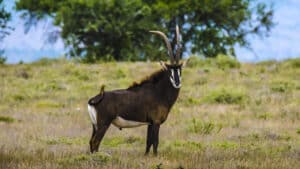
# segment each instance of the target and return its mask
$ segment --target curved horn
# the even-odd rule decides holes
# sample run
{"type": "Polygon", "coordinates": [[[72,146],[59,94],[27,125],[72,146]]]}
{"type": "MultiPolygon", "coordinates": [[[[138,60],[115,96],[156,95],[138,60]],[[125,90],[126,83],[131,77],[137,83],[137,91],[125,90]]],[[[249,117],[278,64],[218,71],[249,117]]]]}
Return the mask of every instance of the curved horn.
{"type": "Polygon", "coordinates": [[[170,56],[171,62],[172,63],[174,63],[174,59],[173,55],[174,57],[171,45],[168,39],[164,33],[160,31],[149,31],[149,32],[160,35],[163,39],[164,40],[168,50],[168,55],[170,56]]]}
{"type": "Polygon", "coordinates": [[[180,42],[180,34],[178,25],[176,25],[176,46],[177,46],[175,59],[176,61],[176,63],[178,63],[180,58],[181,50],[182,46],[180,42]]]}

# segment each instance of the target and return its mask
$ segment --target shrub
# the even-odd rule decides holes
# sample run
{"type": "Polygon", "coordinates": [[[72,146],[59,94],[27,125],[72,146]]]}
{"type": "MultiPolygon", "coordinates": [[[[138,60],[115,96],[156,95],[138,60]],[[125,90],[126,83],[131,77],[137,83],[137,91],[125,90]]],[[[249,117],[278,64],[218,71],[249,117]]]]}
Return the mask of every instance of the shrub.
{"type": "Polygon", "coordinates": [[[0,122],[2,122],[11,123],[15,121],[15,119],[11,117],[5,116],[0,116],[0,122]]]}
{"type": "Polygon", "coordinates": [[[192,57],[191,55],[187,61],[186,66],[192,68],[197,67],[201,67],[208,66],[212,64],[212,59],[207,59],[201,58],[197,56],[193,55],[192,57]]]}
{"type": "Polygon", "coordinates": [[[188,60],[186,66],[189,67],[193,68],[196,67],[207,67],[216,66],[221,69],[240,68],[241,65],[240,64],[235,58],[225,55],[221,55],[221,54],[214,58],[215,59],[209,58],[202,58],[195,56],[191,56],[188,60]]]}
{"type": "Polygon", "coordinates": [[[225,55],[221,55],[221,54],[217,56],[216,63],[218,67],[218,68],[222,69],[235,68],[240,68],[241,65],[240,64],[235,58],[225,55]]]}
{"type": "Polygon", "coordinates": [[[200,104],[200,100],[197,99],[193,97],[189,97],[186,99],[185,100],[186,105],[199,105],[200,104]]]}
{"type": "Polygon", "coordinates": [[[218,132],[222,129],[222,125],[217,125],[212,122],[207,122],[195,119],[196,118],[193,118],[188,128],[189,131],[194,133],[203,134],[211,134],[214,129],[218,130],[216,131],[218,132]]]}
{"type": "Polygon", "coordinates": [[[238,144],[234,142],[224,141],[225,142],[221,142],[213,144],[213,146],[217,148],[228,149],[234,149],[238,147],[238,144]]]}
{"type": "Polygon", "coordinates": [[[16,101],[23,101],[27,98],[29,97],[24,94],[16,94],[12,96],[13,100],[16,101]]]}
{"type": "MultiPolygon", "coordinates": [[[[0,65],[5,64],[6,60],[6,57],[4,57],[0,56],[0,65]]],[[[0,52],[0,54],[1,54],[1,53],[0,52]]]]}
{"type": "Polygon", "coordinates": [[[63,59],[59,58],[61,59],[57,58],[50,58],[42,57],[42,58],[38,60],[35,62],[34,61],[34,65],[38,65],[43,66],[51,65],[57,63],[63,59]]]}
{"type": "Polygon", "coordinates": [[[188,141],[183,141],[177,140],[173,142],[172,141],[172,145],[175,147],[188,149],[197,150],[204,148],[203,147],[203,146],[200,142],[188,141]]]}
{"type": "Polygon", "coordinates": [[[300,134],[300,128],[298,128],[296,132],[298,133],[296,134],[300,134]]]}
{"type": "Polygon", "coordinates": [[[223,88],[212,91],[208,96],[207,96],[203,99],[207,102],[212,103],[232,104],[240,104],[244,103],[247,99],[248,98],[245,93],[241,90],[239,90],[231,88],[223,88]]]}
{"type": "Polygon", "coordinates": [[[50,82],[44,83],[36,84],[35,88],[40,91],[46,92],[55,91],[60,91],[64,89],[66,89],[55,80],[51,80],[50,82]]]}
{"type": "Polygon", "coordinates": [[[281,93],[287,92],[292,90],[294,85],[290,82],[282,81],[276,81],[278,82],[273,82],[271,83],[271,87],[270,87],[273,92],[283,92],[281,93]]]}
{"type": "Polygon", "coordinates": [[[288,66],[295,68],[300,68],[300,58],[294,58],[296,59],[291,59],[287,60],[288,66]]]}
{"type": "Polygon", "coordinates": [[[272,114],[268,112],[266,112],[264,113],[259,114],[258,113],[257,118],[260,119],[266,120],[272,118],[272,114]]]}
{"type": "Polygon", "coordinates": [[[266,61],[262,61],[257,63],[257,65],[260,65],[265,67],[269,67],[275,65],[279,64],[278,63],[277,61],[273,60],[270,60],[266,61]]]}

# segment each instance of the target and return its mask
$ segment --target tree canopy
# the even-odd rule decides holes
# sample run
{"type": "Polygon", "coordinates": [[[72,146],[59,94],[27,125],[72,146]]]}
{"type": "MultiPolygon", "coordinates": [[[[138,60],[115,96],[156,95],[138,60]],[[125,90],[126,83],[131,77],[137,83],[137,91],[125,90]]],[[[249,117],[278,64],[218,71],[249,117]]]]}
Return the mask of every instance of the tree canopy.
{"type": "MultiPolygon", "coordinates": [[[[3,0],[0,0],[0,42],[2,42],[5,36],[7,36],[9,34],[9,30],[12,29],[8,26],[8,22],[10,19],[10,13],[8,12],[4,9],[3,0]]],[[[0,47],[0,64],[5,62],[5,57],[3,56],[4,52],[4,49],[3,51],[1,44],[0,47]]]]}
{"type": "Polygon", "coordinates": [[[165,58],[165,48],[162,40],[149,34],[148,30],[160,30],[164,32],[171,38],[173,47],[175,46],[174,39],[175,25],[178,24],[181,29],[182,41],[185,50],[189,49],[193,53],[197,53],[209,57],[215,57],[218,53],[235,55],[234,49],[234,45],[249,46],[247,36],[252,34],[254,35],[265,36],[271,29],[274,24],[272,20],[273,14],[273,10],[271,5],[250,0],[179,0],[175,1],[165,0],[93,0],[86,1],[82,0],[67,0],[63,1],[45,0],[20,0],[16,2],[17,10],[23,11],[23,17],[27,19],[27,24],[31,25],[48,17],[53,18],[53,23],[61,28],[61,36],[70,50],[69,55],[84,58],[88,61],[94,61],[98,59],[133,60],[141,60],[150,59],[155,60],[165,58]]]}

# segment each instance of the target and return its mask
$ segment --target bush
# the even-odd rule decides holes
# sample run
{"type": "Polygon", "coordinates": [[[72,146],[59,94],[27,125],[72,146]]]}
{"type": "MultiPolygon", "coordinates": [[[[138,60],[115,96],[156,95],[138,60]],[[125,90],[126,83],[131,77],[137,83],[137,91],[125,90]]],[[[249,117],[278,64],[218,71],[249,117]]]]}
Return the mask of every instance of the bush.
{"type": "Polygon", "coordinates": [[[215,103],[230,104],[240,104],[244,103],[247,99],[248,98],[246,94],[241,90],[239,90],[232,88],[222,88],[213,91],[208,95],[204,98],[204,101],[211,103],[215,103]]]}
{"type": "Polygon", "coordinates": [[[300,58],[294,58],[296,59],[291,59],[287,60],[288,65],[293,68],[300,68],[300,58]]]}
{"type": "Polygon", "coordinates": [[[186,66],[191,68],[198,67],[203,67],[209,65],[213,64],[212,63],[212,59],[206,59],[198,57],[199,56],[192,55],[192,57],[191,55],[187,61],[186,66]]]}
{"type": "Polygon", "coordinates": [[[238,144],[234,142],[224,141],[225,142],[214,143],[213,146],[217,148],[228,149],[234,149],[238,147],[238,144]]]}
{"type": "Polygon", "coordinates": [[[222,125],[217,125],[212,122],[207,122],[195,119],[196,118],[193,118],[188,128],[189,131],[194,133],[203,134],[211,134],[214,129],[218,130],[216,131],[218,132],[222,129],[222,125]]]}
{"type": "MultiPolygon", "coordinates": [[[[4,64],[6,61],[6,57],[4,57],[0,56],[0,65],[4,64]]],[[[0,52],[0,54],[1,54],[1,53],[0,52]]]]}
{"type": "Polygon", "coordinates": [[[197,67],[206,67],[215,66],[219,68],[220,69],[240,68],[241,64],[234,58],[226,55],[218,55],[215,59],[213,58],[206,58],[206,59],[195,56],[191,56],[188,60],[186,65],[188,66],[186,67],[192,67],[190,68],[197,67]]]}
{"type": "Polygon", "coordinates": [[[298,128],[296,132],[298,133],[296,134],[300,134],[300,128],[298,128]]]}
{"type": "Polygon", "coordinates": [[[5,116],[0,116],[0,122],[2,122],[11,123],[15,121],[15,119],[11,117],[5,116]]]}
{"type": "Polygon", "coordinates": [[[273,92],[280,92],[282,93],[290,91],[293,89],[294,84],[290,83],[291,82],[281,81],[276,81],[278,82],[273,82],[271,83],[271,87],[270,87],[273,92]]]}
{"type": "Polygon", "coordinates": [[[222,69],[235,68],[240,68],[241,65],[240,64],[235,58],[225,55],[221,55],[221,54],[217,56],[216,63],[218,67],[218,68],[222,69]]]}
{"type": "Polygon", "coordinates": [[[180,148],[189,149],[195,150],[199,150],[203,148],[203,146],[200,142],[188,141],[183,141],[177,140],[173,142],[172,141],[172,146],[180,148]]]}

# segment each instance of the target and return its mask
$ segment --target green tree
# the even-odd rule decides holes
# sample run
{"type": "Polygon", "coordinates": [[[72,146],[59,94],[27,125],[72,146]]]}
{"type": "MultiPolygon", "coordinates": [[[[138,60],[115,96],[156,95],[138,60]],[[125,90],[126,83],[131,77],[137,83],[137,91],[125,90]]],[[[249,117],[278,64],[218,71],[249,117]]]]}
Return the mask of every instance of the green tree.
{"type": "MultiPolygon", "coordinates": [[[[3,41],[4,37],[8,35],[9,34],[9,30],[12,28],[8,26],[8,22],[10,19],[10,13],[7,12],[4,8],[3,0],[0,0],[0,43],[3,41]]],[[[7,59],[3,56],[4,54],[4,50],[0,44],[0,65],[1,64],[3,64],[6,60],[7,59]]]]}
{"type": "MultiPolygon", "coordinates": [[[[174,39],[174,31],[176,23],[180,26],[182,35],[182,42],[185,50],[190,48],[192,53],[198,53],[208,57],[215,57],[218,53],[235,55],[233,46],[237,44],[248,47],[247,35],[256,35],[265,36],[269,32],[273,25],[272,19],[273,15],[273,11],[272,7],[266,4],[248,0],[179,0],[175,1],[165,0],[93,0],[86,1],[82,0],[67,0],[63,1],[45,0],[20,0],[16,2],[17,10],[23,11],[23,16],[27,21],[27,25],[31,25],[50,16],[54,21],[54,25],[61,27],[61,36],[70,50],[70,55],[73,56],[81,57],[88,61],[94,61],[100,58],[104,59],[127,60],[141,60],[150,59],[155,60],[165,58],[165,48],[161,39],[148,33],[149,30],[156,29],[167,33],[168,37],[174,39]]],[[[173,49],[175,44],[173,39],[173,49]]]]}
{"type": "Polygon", "coordinates": [[[171,3],[167,0],[156,0],[158,1],[148,2],[148,3],[155,12],[153,13],[159,13],[161,19],[160,21],[160,25],[165,25],[166,29],[170,30],[174,29],[177,23],[183,30],[182,35],[183,44],[191,43],[191,49],[192,53],[197,53],[202,54],[207,57],[215,57],[219,54],[229,54],[235,56],[234,45],[238,44],[242,46],[249,47],[249,43],[247,40],[247,36],[252,34],[262,36],[266,36],[275,23],[272,22],[273,14],[272,4],[269,6],[264,3],[259,3],[254,0],[178,0],[171,3]]]}

